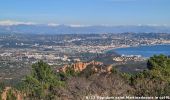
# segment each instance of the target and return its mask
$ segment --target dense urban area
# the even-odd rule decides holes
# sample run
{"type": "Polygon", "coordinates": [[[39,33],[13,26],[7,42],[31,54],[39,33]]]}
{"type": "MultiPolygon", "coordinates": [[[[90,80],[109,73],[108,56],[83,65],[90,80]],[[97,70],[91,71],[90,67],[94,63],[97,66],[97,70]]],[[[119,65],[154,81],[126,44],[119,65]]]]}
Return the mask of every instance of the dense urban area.
{"type": "Polygon", "coordinates": [[[118,34],[114,33],[100,34],[66,34],[54,35],[48,34],[44,35],[40,34],[27,34],[5,33],[1,33],[0,36],[0,64],[1,70],[0,74],[1,79],[12,80],[11,76],[14,77],[21,76],[29,72],[29,66],[34,63],[40,60],[42,60],[53,66],[54,68],[59,67],[77,62],[88,62],[88,61],[104,59],[102,63],[109,64],[122,64],[131,61],[144,61],[145,59],[139,55],[132,55],[122,56],[118,54],[117,55],[114,51],[110,53],[107,53],[107,51],[117,48],[145,45],[166,44],[170,43],[170,35],[165,33],[124,33],[118,34]],[[11,75],[11,74],[15,74],[16,75],[11,75]]]}
{"type": "MultiPolygon", "coordinates": [[[[106,73],[111,72],[115,73],[117,69],[123,73],[136,73],[144,71],[148,68],[148,59],[145,58],[139,55],[121,55],[115,52],[114,49],[119,48],[133,47],[137,46],[169,44],[170,42],[170,34],[164,33],[123,33],[115,34],[117,33],[94,34],[62,34],[58,35],[46,34],[45,35],[41,34],[28,34],[6,33],[1,33],[0,36],[0,82],[5,83],[5,86],[9,86],[11,87],[6,87],[6,91],[10,90],[13,85],[19,84],[21,80],[23,80],[26,75],[30,74],[31,70],[36,70],[33,66],[41,66],[36,64],[42,64],[42,66],[51,66],[51,68],[55,71],[53,72],[66,73],[70,75],[62,74],[58,76],[61,77],[61,80],[68,80],[64,78],[74,75],[78,75],[75,73],[79,72],[83,73],[83,77],[87,75],[90,75],[95,72],[106,73]],[[89,71],[89,65],[93,67],[90,69],[93,72],[89,71]],[[72,67],[74,71],[70,70],[72,67]],[[113,65],[115,69],[113,71],[113,65]]],[[[43,69],[37,69],[41,71],[43,69]]]]}

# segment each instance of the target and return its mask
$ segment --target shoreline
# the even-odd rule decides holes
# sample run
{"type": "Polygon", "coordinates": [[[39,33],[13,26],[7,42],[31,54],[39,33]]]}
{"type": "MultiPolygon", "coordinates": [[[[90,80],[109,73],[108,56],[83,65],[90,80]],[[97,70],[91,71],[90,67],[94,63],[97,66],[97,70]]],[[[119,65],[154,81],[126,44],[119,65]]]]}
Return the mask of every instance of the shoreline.
{"type": "Polygon", "coordinates": [[[117,49],[121,49],[128,48],[139,47],[152,46],[157,46],[166,45],[170,45],[170,43],[165,43],[161,44],[154,44],[144,45],[130,46],[124,46],[118,47],[108,48],[108,49],[103,51],[103,53],[107,53],[107,52],[116,50],[117,49]]]}

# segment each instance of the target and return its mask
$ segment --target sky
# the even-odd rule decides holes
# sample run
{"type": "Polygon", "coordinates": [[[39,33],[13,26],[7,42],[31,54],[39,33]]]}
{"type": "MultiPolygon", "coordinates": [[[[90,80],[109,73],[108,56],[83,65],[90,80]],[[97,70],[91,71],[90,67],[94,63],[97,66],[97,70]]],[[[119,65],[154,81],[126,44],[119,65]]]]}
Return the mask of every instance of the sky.
{"type": "Polygon", "coordinates": [[[170,26],[170,0],[0,0],[0,23],[7,22],[9,23],[13,21],[18,22],[37,23],[50,24],[48,23],[54,24],[52,23],[59,24],[81,25],[166,25],[170,26]]]}

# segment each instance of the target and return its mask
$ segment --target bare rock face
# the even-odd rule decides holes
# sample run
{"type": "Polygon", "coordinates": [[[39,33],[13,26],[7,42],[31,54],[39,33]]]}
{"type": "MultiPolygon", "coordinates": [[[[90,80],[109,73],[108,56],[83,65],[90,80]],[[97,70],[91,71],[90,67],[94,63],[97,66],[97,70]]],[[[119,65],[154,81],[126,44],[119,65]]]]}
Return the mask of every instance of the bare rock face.
{"type": "Polygon", "coordinates": [[[112,65],[106,67],[106,72],[111,72],[113,67],[112,66],[112,65]]]}
{"type": "Polygon", "coordinates": [[[66,72],[67,68],[71,67],[74,71],[79,72],[80,72],[87,68],[88,66],[88,69],[90,65],[91,70],[94,70],[96,72],[111,72],[112,66],[111,65],[109,66],[105,66],[102,62],[92,61],[90,62],[78,62],[71,65],[65,65],[56,71],[59,72],[66,72]]]}
{"type": "MultiPolygon", "coordinates": [[[[20,91],[14,90],[12,90],[12,92],[16,98],[16,100],[23,100],[23,96],[20,91]]],[[[5,87],[5,88],[1,95],[2,99],[3,100],[7,100],[7,94],[11,89],[11,87],[5,87]]]]}
{"type": "Polygon", "coordinates": [[[78,62],[72,65],[72,66],[75,71],[80,71],[84,70],[87,66],[89,64],[81,62],[78,62]]]}

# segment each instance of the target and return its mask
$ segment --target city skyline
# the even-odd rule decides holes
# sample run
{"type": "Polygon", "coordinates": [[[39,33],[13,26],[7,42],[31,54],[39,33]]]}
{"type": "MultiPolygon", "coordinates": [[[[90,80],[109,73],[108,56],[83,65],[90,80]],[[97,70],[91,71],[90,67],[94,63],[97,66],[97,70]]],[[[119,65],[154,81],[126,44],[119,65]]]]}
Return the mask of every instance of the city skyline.
{"type": "Polygon", "coordinates": [[[59,24],[74,25],[125,25],[165,25],[170,26],[170,15],[168,12],[170,1],[168,0],[80,0],[69,0],[71,1],[65,0],[59,1],[52,0],[48,1],[34,0],[25,1],[13,0],[14,1],[8,0],[1,0],[0,9],[1,16],[0,17],[0,24],[24,24],[22,23],[31,24],[44,24],[55,25],[59,24]]]}

